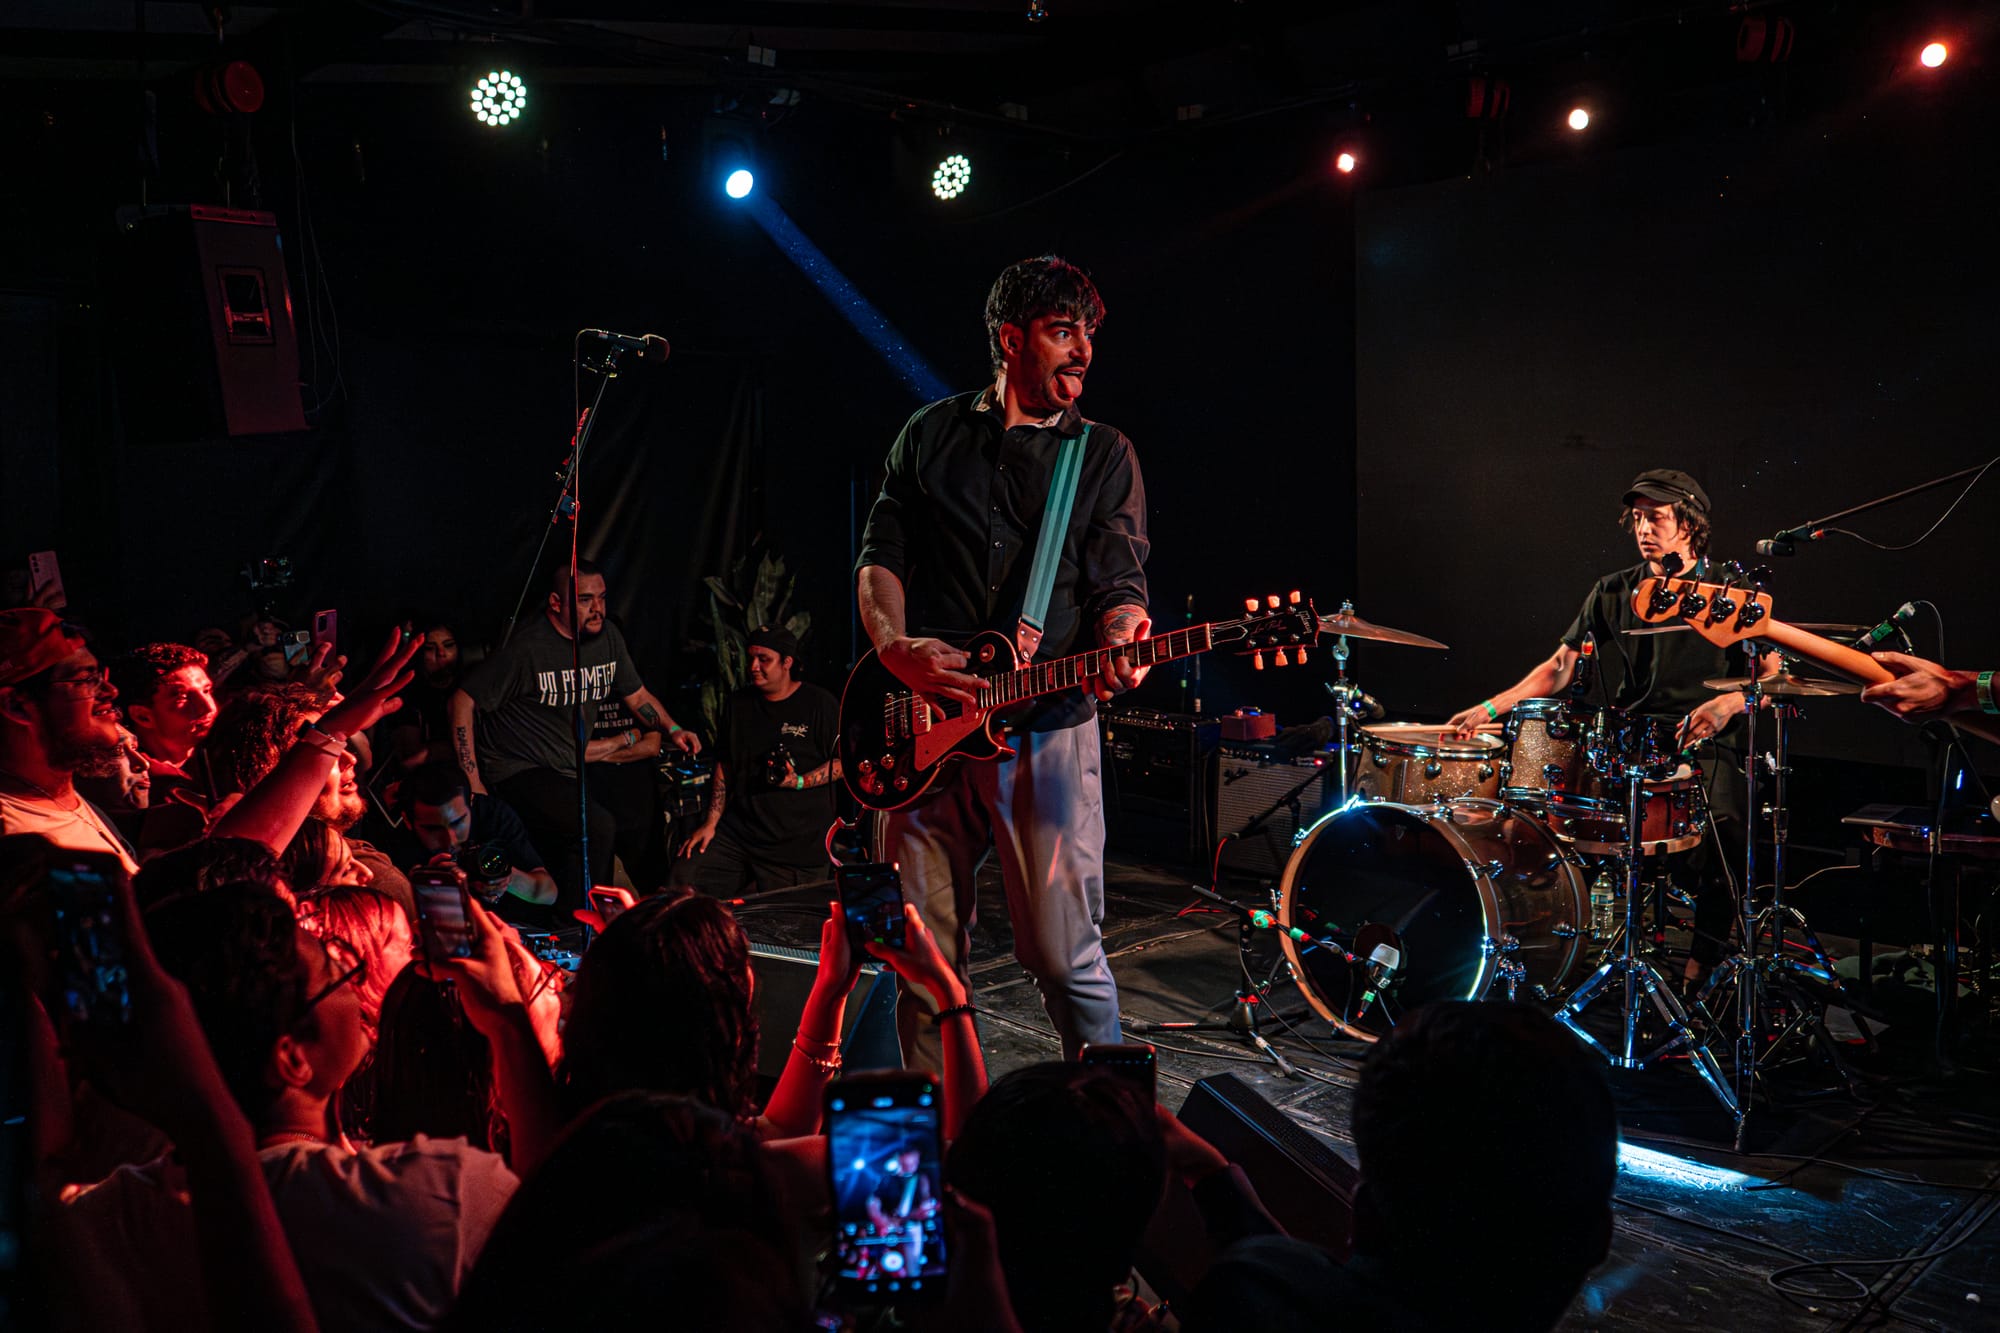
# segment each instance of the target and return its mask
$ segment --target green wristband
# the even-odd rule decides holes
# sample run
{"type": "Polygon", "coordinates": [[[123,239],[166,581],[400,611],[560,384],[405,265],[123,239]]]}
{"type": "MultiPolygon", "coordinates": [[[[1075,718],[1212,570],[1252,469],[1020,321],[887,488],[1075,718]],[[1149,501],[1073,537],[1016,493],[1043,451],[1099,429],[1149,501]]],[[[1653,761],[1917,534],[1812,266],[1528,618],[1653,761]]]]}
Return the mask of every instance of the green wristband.
{"type": "Polygon", "coordinates": [[[667,735],[677,734],[685,729],[679,725],[669,722],[667,729],[667,735]]]}
{"type": "Polygon", "coordinates": [[[1495,706],[1492,701],[1489,699],[1482,701],[1482,706],[1485,710],[1490,720],[1495,721],[1499,720],[1499,714],[1495,706]]]}
{"type": "Polygon", "coordinates": [[[1992,670],[1978,673],[1975,690],[1978,703],[1982,712],[1992,715],[2000,715],[2000,703],[1996,703],[1993,693],[1993,678],[1996,673],[1992,670]]]}

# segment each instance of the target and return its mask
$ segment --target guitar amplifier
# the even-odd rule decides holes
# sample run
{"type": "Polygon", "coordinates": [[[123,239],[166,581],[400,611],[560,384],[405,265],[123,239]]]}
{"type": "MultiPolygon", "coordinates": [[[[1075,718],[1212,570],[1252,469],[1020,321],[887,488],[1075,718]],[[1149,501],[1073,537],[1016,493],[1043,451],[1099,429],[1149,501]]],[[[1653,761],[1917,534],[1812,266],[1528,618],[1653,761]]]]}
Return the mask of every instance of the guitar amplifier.
{"type": "Polygon", "coordinates": [[[1218,720],[1145,709],[1126,709],[1101,713],[1107,844],[1117,850],[1197,868],[1207,860],[1214,820],[1214,778],[1219,730],[1218,720]]]}
{"type": "Polygon", "coordinates": [[[1336,773],[1329,765],[1330,752],[1316,752],[1290,757],[1277,756],[1269,746],[1225,744],[1220,750],[1217,783],[1217,834],[1228,838],[1221,849],[1221,868],[1274,878],[1282,872],[1300,833],[1309,828],[1328,809],[1337,792],[1336,773]]]}

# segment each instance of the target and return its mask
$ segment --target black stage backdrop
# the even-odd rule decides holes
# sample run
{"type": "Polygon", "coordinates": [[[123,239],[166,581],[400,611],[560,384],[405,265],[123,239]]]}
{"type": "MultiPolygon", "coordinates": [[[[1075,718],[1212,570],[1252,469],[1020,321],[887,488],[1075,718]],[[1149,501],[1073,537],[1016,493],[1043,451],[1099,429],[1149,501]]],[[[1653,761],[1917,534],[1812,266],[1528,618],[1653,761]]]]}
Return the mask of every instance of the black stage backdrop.
{"type": "MultiPolygon", "coordinates": [[[[1671,465],[1696,475],[1716,503],[1715,553],[1750,563],[1754,539],[2000,454],[1992,413],[1996,260],[1990,201],[2000,190],[1993,97],[1954,123],[1889,95],[1842,118],[1729,141],[1689,143],[1366,196],[1358,225],[1358,540],[1363,613],[1450,642],[1450,655],[1380,649],[1356,659],[1369,686],[1395,706],[1440,717],[1510,685],[1553,649],[1595,576],[1636,560],[1631,539],[1614,526],[1622,492],[1640,469],[1671,465]]],[[[1891,554],[1839,537],[1773,560],[1776,613],[1782,620],[1876,622],[1907,599],[1929,598],[1944,612],[1947,657],[1958,666],[2000,662],[1988,542],[2000,489],[1996,468],[1927,543],[1891,554]]],[[[1853,700],[1814,701],[1796,735],[1801,754],[1920,764],[1928,751],[1910,729],[1853,700]]],[[[1955,485],[1853,521],[1853,528],[1890,545],[1914,540],[1959,492],[1955,485]]],[[[1920,650],[1936,655],[1936,625],[1927,615],[1915,625],[1920,650]]]]}
{"type": "MultiPolygon", "coordinates": [[[[330,403],[306,435],[141,445],[122,428],[118,344],[101,276],[112,208],[137,196],[117,165],[129,129],[78,89],[37,158],[52,181],[87,160],[103,168],[88,186],[6,213],[1,387],[7,408],[5,564],[46,545],[59,549],[75,606],[113,647],[235,619],[246,607],[237,567],[265,554],[292,556],[301,580],[285,611],[340,606],[346,643],[410,608],[443,610],[474,643],[495,634],[526,580],[573,424],[569,335],[583,325],[665,333],[676,347],[668,366],[615,384],[586,466],[584,552],[602,561],[648,682],[667,692],[701,676],[701,582],[765,535],[799,573],[798,602],[816,617],[806,654],[812,674],[834,684],[850,658],[852,541],[888,445],[918,400],[748,216],[722,199],[683,127],[663,154],[660,95],[621,89],[550,88],[530,134],[497,135],[441,109],[434,89],[310,85],[277,89],[257,131],[265,197],[284,233],[307,373],[330,403]],[[333,394],[330,335],[309,355],[307,314],[329,335],[338,316],[339,394],[333,394]]],[[[1333,131],[1318,112],[1163,138],[1110,157],[1084,148],[1034,161],[960,211],[925,201],[879,117],[818,105],[766,141],[761,185],[953,389],[977,387],[988,373],[980,307],[994,273],[1019,257],[1056,250],[1093,270],[1111,307],[1085,407],[1136,439],[1149,481],[1155,610],[1163,624],[1233,615],[1246,595],[1303,588],[1332,603],[1353,589],[1352,202],[1323,160],[1333,131]]],[[[1249,702],[1297,721],[1324,712],[1324,668],[1255,675],[1234,661],[1208,670],[1208,710],[1249,702]]],[[[167,136],[191,166],[180,191],[156,180],[151,198],[200,199],[201,123],[167,136]]],[[[1143,699],[1164,708],[1183,701],[1179,672],[1163,671],[1143,699]]]]}

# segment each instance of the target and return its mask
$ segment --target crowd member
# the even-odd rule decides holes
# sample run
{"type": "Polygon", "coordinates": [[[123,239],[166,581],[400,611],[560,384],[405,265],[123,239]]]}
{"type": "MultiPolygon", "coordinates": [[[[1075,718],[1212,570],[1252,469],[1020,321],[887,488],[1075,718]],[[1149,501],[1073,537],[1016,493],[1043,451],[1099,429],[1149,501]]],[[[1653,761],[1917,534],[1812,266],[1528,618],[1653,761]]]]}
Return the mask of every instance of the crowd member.
{"type": "Polygon", "coordinates": [[[1427,1005],[1407,1017],[1374,1050],[1364,1068],[1353,1108],[1352,1132],[1359,1159],[1352,1255],[1345,1264],[1306,1242],[1278,1235],[1247,1238],[1220,1254],[1181,1319],[1189,1333],[1256,1327],[1273,1333],[1324,1328],[1331,1310],[1347,1325],[1436,1333],[1472,1328],[1529,1333],[1552,1329],[1610,1245],[1618,1136],[1617,1116],[1601,1066],[1564,1028],[1528,1005],[1452,1001],[1427,1005]],[[1480,1105],[1480,1134],[1464,1134],[1463,1108],[1470,1097],[1480,1105]],[[1439,1256],[1450,1256],[1450,1281],[1438,1280],[1439,1256]],[[1505,1158],[1496,1162],[1489,1144],[1507,1142],[1505,1158]]]}
{"type": "Polygon", "coordinates": [[[388,986],[381,1010],[381,1035],[367,1082],[365,1105],[358,1098],[342,1106],[344,1115],[351,1109],[371,1139],[386,1141],[413,1139],[418,1133],[435,1138],[463,1138],[474,1147],[505,1151],[505,1122],[500,1115],[489,1043],[467,1019],[453,983],[424,978],[415,968],[407,968],[388,986]]]}
{"type": "MultiPolygon", "coordinates": [[[[583,1112],[552,1151],[544,1167],[523,1183],[497,1224],[479,1262],[468,1278],[449,1327],[462,1330],[541,1329],[573,1323],[567,1304],[577,1288],[553,1276],[621,1237],[680,1221],[704,1232],[723,1231],[750,1242],[762,1264],[762,1284],[777,1288],[794,1326],[803,1328],[804,1295],[799,1275],[789,1261],[799,1243],[790,1219],[797,1211],[783,1194],[759,1136],[735,1117],[694,1097],[637,1090],[612,1096],[583,1112]],[[550,1218],[565,1218],[566,1225],[551,1231],[550,1218]]],[[[696,1321],[676,1299],[670,1302],[682,1327],[715,1327],[696,1321]]]]}
{"type": "Polygon", "coordinates": [[[411,768],[434,762],[455,762],[449,727],[449,700],[460,684],[462,661],[457,635],[449,625],[434,615],[411,622],[421,640],[415,663],[417,676],[403,694],[404,705],[389,729],[390,751],[404,767],[411,768]]]}
{"type": "Polygon", "coordinates": [[[766,889],[790,886],[831,877],[824,839],[835,814],[833,782],[838,778],[839,704],[830,691],[796,678],[797,639],[783,627],[761,626],[748,637],[749,685],[726,700],[705,819],[684,843],[672,878],[714,896],[729,897],[749,886],[766,889]]]}
{"type": "Polygon", "coordinates": [[[115,702],[118,694],[79,630],[39,607],[0,611],[0,834],[36,833],[60,848],[111,853],[129,873],[139,869],[135,851],[106,816],[75,789],[76,777],[105,777],[117,772],[122,744],[115,702]]]}
{"type": "Polygon", "coordinates": [[[587,821],[591,865],[580,865],[578,774],[574,735],[576,708],[616,697],[624,703],[646,729],[665,733],[667,745],[698,751],[699,739],[678,725],[640,679],[619,630],[607,620],[607,587],[600,567],[581,560],[574,588],[578,641],[570,640],[569,569],[559,565],[554,572],[543,614],[523,621],[510,640],[469,675],[449,701],[454,752],[475,793],[501,795],[522,817],[537,842],[557,856],[556,877],[565,910],[583,905],[585,882],[610,884],[617,821],[609,810],[593,799],[587,821]]]}
{"type": "Polygon", "coordinates": [[[296,895],[302,898],[337,886],[366,886],[372,882],[372,872],[355,855],[355,843],[350,841],[334,826],[316,817],[307,817],[279,859],[279,866],[296,895]]]}
{"type": "MultiPolygon", "coordinates": [[[[572,1114],[613,1093],[641,1089],[690,1095],[733,1116],[752,1117],[767,1138],[796,1137],[817,1132],[825,1085],[841,1070],[840,1039],[845,1004],[859,971],[838,904],[832,904],[821,934],[819,963],[784,1070],[760,1115],[753,1106],[758,1040],[748,939],[726,907],[705,896],[671,892],[640,901],[614,919],[585,955],[576,977],[558,1081],[572,1114]],[[660,1022],[662,1014],[678,1015],[680,1022],[660,1022]]],[[[984,1090],[984,1068],[963,986],[912,909],[907,914],[907,949],[898,951],[869,947],[942,1014],[944,1110],[949,1133],[984,1090]]]]}
{"type": "MultiPolygon", "coordinates": [[[[356,983],[366,965],[357,952],[332,937],[322,942],[300,927],[287,905],[253,886],[230,886],[165,904],[149,915],[145,926],[166,970],[186,986],[225,1083],[256,1134],[259,1160],[318,1318],[327,1329],[422,1329],[439,1322],[516,1182],[505,1161],[455,1140],[414,1139],[356,1150],[341,1136],[330,1115],[335,1095],[367,1051],[356,983]]],[[[97,1246],[106,1276],[129,1284],[146,1328],[206,1327],[184,1209],[174,1195],[174,1164],[163,1159],[117,1172],[71,1204],[78,1230],[97,1246]]],[[[479,958],[448,964],[474,1022],[484,1024],[524,1158],[536,1161],[554,1136],[546,1116],[547,1074],[496,933],[486,938],[479,958]]]]}
{"type": "MultiPolygon", "coordinates": [[[[1143,483],[1135,449],[1120,431],[1084,420],[1077,407],[1105,304],[1084,272],[1048,255],[1003,270],[987,297],[985,319],[994,378],[987,388],[929,404],[910,418],[890,450],[883,487],[869,514],[856,574],[859,617],[885,669],[916,691],[941,700],[972,704],[981,682],[956,644],[985,629],[1005,633],[1046,661],[1090,644],[1114,648],[1149,634],[1144,563],[1149,551],[1143,483]],[[1034,550],[1064,441],[1080,437],[1084,447],[1073,508],[1042,627],[1023,621],[1034,550]]],[[[1041,699],[1012,719],[1013,757],[956,766],[908,806],[882,815],[879,857],[901,865],[906,892],[961,973],[968,967],[977,871],[992,846],[999,855],[1018,960],[1035,980],[1048,1014],[1070,1057],[1085,1043],[1120,1041],[1117,989],[1102,946],[1104,832],[1098,724],[1092,699],[1134,687],[1145,674],[1124,654],[1113,654],[1106,675],[1086,681],[1085,692],[1041,699]]],[[[935,1063],[935,1038],[918,1003],[905,994],[897,1012],[907,1062],[935,1063]]]]}
{"type": "MultiPolygon", "coordinates": [[[[120,739],[118,753],[105,776],[91,777],[79,775],[73,779],[76,790],[111,820],[114,826],[136,849],[143,846],[140,835],[150,806],[151,781],[144,755],[139,752],[136,737],[122,724],[118,729],[120,739]]],[[[191,812],[193,826],[199,829],[199,813],[191,812]]]]}
{"type": "Polygon", "coordinates": [[[1950,721],[2000,714],[2000,698],[1996,698],[1993,687],[1995,673],[1948,669],[1933,661],[1895,652],[1876,652],[1871,655],[1894,674],[1891,680],[1867,686],[1860,695],[1862,701],[1872,703],[1907,722],[1918,723],[1940,718],[1950,721]]]}
{"type": "MultiPolygon", "coordinates": [[[[417,649],[415,642],[392,634],[355,690],[329,709],[327,695],[307,684],[290,684],[250,691],[229,700],[219,713],[201,750],[211,773],[228,794],[219,804],[209,833],[253,837],[278,852],[288,846],[307,816],[316,816],[344,834],[360,820],[367,808],[355,776],[356,762],[348,741],[400,707],[398,692],[412,677],[406,665],[417,649]]],[[[355,859],[369,869],[371,885],[395,898],[414,918],[415,904],[407,880],[383,852],[362,840],[348,839],[355,859]]]]}
{"type": "Polygon", "coordinates": [[[554,904],[558,887],[518,816],[500,797],[472,791],[468,778],[453,762],[426,764],[403,779],[396,797],[406,819],[411,844],[401,858],[406,869],[428,861],[449,860],[466,870],[470,890],[511,919],[515,914],[503,898],[531,905],[554,904]],[[488,850],[502,853],[505,861],[489,879],[482,869],[488,850]]]}
{"type": "Polygon", "coordinates": [[[148,860],[133,881],[133,895],[143,910],[171,898],[210,890],[228,884],[253,883],[290,902],[295,896],[273,850],[255,839],[223,836],[206,837],[148,860]]]}
{"type": "Polygon", "coordinates": [[[1019,1068],[996,1081],[971,1112],[946,1157],[946,1180],[991,1209],[1002,1269],[1014,1311],[1024,1327],[1056,1333],[1106,1333],[1118,1318],[1139,1241],[1164,1191],[1167,1169],[1166,1144],[1153,1108],[1130,1081],[1089,1065],[1046,1063],[1019,1068]]]}
{"type": "Polygon", "coordinates": [[[367,886],[336,881],[334,886],[300,894],[295,912],[302,927],[323,941],[332,938],[350,944],[367,966],[353,984],[360,1003],[363,1026],[373,1046],[378,1036],[386,993],[413,959],[414,942],[410,918],[391,897],[367,886]]]}
{"type": "Polygon", "coordinates": [[[642,729],[622,701],[612,697],[601,702],[585,759],[591,796],[611,813],[615,827],[614,852],[638,894],[651,894],[667,883],[670,866],[658,762],[663,749],[663,733],[642,729]]]}
{"type": "Polygon", "coordinates": [[[206,809],[206,785],[189,767],[217,712],[213,685],[207,672],[205,655],[190,646],[152,642],[114,658],[109,668],[112,683],[117,689],[121,711],[145,759],[155,801],[174,799],[192,800],[199,808],[206,809]]]}

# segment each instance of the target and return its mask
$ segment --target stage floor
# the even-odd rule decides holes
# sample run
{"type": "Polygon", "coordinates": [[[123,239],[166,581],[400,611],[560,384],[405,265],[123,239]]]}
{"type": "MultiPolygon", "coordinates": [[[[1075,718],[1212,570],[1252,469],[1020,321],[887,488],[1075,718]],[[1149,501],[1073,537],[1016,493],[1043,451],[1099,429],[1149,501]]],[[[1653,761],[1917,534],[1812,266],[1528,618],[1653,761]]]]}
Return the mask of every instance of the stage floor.
{"type": "MultiPolygon", "coordinates": [[[[1957,1073],[1947,1079],[1935,1073],[1930,1009],[1912,995],[1898,1008],[1884,995],[1891,1022],[1872,1058],[1851,1047],[1862,1092],[1820,1091],[1807,1081],[1786,1090],[1786,1106],[1753,1116],[1749,1154],[1731,1151],[1732,1123],[1685,1060],[1610,1074],[1628,1144],[1668,1156],[1620,1169],[1613,1248],[1559,1326],[1563,1330],[1667,1329],[1839,1330],[1882,1327],[1963,1330],[2000,1327],[2000,1091],[1992,1047],[1954,1047],[1957,1073]],[[1853,1280],[1823,1268],[1786,1272],[1791,1265],[1846,1260],[1853,1280]]],[[[1240,972],[1232,917],[1180,912],[1196,901],[1182,873],[1117,859],[1107,866],[1106,942],[1128,1021],[1225,1017],[1240,972]]],[[[1265,1031],[1300,1071],[1291,1079],[1226,1033],[1142,1035],[1158,1045],[1161,1100],[1177,1108],[1197,1079],[1231,1072],[1351,1161],[1348,1109],[1363,1045],[1329,1038],[1329,1024],[1300,1019],[1296,1036],[1267,1021],[1265,1031]]],[[[1060,1048],[1031,983],[1015,963],[996,870],[983,872],[972,971],[983,1049],[993,1077],[1030,1062],[1060,1058],[1060,1048]]],[[[738,910],[747,930],[760,943],[813,947],[828,893],[824,884],[755,898],[738,910]]],[[[1285,1015],[1306,1007],[1289,985],[1272,995],[1285,1015]]],[[[1251,901],[1261,890],[1245,881],[1236,896],[1251,901]]]]}

